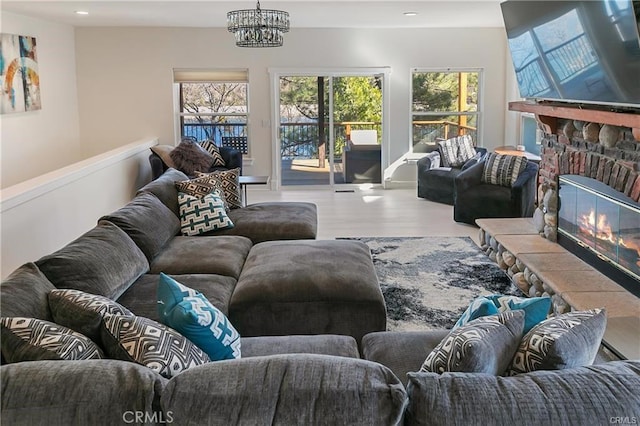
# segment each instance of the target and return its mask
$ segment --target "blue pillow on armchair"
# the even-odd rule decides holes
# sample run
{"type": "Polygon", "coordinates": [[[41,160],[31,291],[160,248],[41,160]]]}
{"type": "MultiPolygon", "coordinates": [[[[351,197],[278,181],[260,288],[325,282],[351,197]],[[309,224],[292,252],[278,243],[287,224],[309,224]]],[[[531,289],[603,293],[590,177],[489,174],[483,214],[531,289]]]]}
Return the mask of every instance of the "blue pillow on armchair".
{"type": "Polygon", "coordinates": [[[470,305],[455,325],[454,328],[461,326],[472,320],[483,316],[492,315],[510,310],[524,310],[525,316],[525,321],[523,334],[525,334],[538,324],[547,318],[551,305],[551,299],[548,297],[539,297],[525,298],[496,294],[476,298],[470,305]]]}
{"type": "Polygon", "coordinates": [[[158,310],[161,322],[177,331],[188,339],[206,353],[212,361],[228,359],[236,359],[241,357],[240,335],[221,311],[211,304],[207,298],[199,292],[183,285],[174,279],[161,272],[158,287],[158,310]]]}

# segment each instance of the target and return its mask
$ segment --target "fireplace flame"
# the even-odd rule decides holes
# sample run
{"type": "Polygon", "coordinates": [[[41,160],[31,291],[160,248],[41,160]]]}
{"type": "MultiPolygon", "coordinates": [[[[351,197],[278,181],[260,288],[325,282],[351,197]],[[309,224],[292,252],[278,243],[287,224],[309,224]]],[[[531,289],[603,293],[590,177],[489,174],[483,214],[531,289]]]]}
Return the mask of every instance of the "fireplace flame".
{"type": "Polygon", "coordinates": [[[636,265],[640,266],[640,242],[636,243],[632,241],[626,241],[621,237],[616,238],[609,222],[605,214],[600,214],[596,216],[594,209],[591,209],[589,213],[590,214],[582,215],[578,222],[578,226],[581,233],[590,237],[594,237],[599,240],[604,241],[630,249],[637,251],[639,257],[636,265]]]}

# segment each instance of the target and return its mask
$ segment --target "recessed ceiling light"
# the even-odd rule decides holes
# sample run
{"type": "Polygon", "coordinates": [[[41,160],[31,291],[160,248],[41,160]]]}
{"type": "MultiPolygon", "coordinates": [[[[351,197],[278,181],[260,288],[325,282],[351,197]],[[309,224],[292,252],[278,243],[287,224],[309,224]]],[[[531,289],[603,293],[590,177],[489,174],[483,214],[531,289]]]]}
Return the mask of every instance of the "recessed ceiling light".
{"type": "Polygon", "coordinates": [[[414,16],[418,15],[418,13],[413,11],[408,11],[410,12],[404,12],[404,15],[407,16],[414,16]]]}
{"type": "Polygon", "coordinates": [[[80,15],[87,15],[90,13],[86,11],[77,10],[79,11],[75,11],[75,14],[80,15]]]}

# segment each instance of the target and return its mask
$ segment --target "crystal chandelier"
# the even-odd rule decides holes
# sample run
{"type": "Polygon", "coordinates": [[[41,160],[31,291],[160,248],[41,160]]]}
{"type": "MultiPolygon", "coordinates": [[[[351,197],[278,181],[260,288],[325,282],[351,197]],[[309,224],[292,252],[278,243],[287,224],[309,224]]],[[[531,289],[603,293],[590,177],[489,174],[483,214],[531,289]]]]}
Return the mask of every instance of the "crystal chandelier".
{"type": "Polygon", "coordinates": [[[265,9],[260,9],[260,3],[258,0],[256,9],[235,10],[227,13],[227,17],[228,31],[234,33],[237,47],[279,47],[283,45],[283,33],[289,32],[289,13],[284,11],[265,9]]]}

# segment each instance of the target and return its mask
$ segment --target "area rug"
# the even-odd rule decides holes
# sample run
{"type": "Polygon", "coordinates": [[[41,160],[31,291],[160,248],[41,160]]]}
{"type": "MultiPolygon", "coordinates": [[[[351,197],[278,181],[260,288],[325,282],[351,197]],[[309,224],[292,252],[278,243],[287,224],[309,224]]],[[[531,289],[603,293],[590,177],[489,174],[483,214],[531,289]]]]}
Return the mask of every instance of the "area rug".
{"type": "Polygon", "coordinates": [[[523,296],[519,289],[513,285],[507,275],[479,249],[469,237],[429,237],[399,238],[391,237],[367,238],[340,238],[361,241],[369,246],[387,309],[387,329],[391,331],[412,331],[451,328],[473,299],[482,295],[501,294],[523,296]]]}

